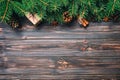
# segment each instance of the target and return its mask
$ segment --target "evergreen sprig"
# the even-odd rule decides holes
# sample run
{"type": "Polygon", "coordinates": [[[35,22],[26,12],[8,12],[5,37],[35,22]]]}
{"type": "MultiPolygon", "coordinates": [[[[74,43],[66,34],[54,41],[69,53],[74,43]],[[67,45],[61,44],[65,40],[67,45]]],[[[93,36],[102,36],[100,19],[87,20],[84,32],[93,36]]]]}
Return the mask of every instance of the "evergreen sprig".
{"type": "MultiPolygon", "coordinates": [[[[14,13],[16,13],[19,17],[21,16],[25,16],[26,13],[30,12],[32,14],[38,14],[39,18],[40,16],[42,21],[43,20],[50,22],[54,21],[58,21],[58,22],[62,23],[64,22],[63,17],[63,13],[67,11],[68,11],[70,16],[74,17],[81,16],[83,18],[89,19],[89,20],[94,18],[95,21],[102,21],[104,17],[110,17],[116,14],[120,14],[120,0],[0,0],[0,21],[3,22],[8,22],[11,18],[14,13]]],[[[119,20],[120,20],[120,15],[119,18],[118,16],[119,20]]]]}

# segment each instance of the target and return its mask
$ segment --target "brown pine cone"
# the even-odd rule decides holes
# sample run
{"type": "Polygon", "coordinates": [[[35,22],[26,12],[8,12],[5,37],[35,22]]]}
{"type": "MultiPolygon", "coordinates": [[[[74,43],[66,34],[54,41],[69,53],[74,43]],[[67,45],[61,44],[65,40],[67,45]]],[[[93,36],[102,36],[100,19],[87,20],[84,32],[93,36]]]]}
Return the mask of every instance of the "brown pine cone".
{"type": "Polygon", "coordinates": [[[58,22],[57,21],[53,21],[51,24],[54,26],[57,26],[58,24],[58,22]]]}

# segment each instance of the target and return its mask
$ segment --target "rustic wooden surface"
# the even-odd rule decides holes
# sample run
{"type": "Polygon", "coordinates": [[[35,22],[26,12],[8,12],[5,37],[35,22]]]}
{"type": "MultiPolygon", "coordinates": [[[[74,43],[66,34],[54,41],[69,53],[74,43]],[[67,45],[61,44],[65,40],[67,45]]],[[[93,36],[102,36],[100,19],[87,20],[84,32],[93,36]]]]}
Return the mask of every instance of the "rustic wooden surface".
{"type": "MultiPolygon", "coordinates": [[[[120,80],[120,24],[118,23],[91,23],[89,27],[87,29],[81,28],[76,24],[74,25],[69,25],[68,27],[64,26],[59,26],[55,27],[49,26],[45,26],[40,29],[36,30],[29,29],[22,31],[15,31],[11,29],[8,25],[0,23],[0,27],[2,30],[0,33],[0,80],[120,80]]],[[[26,26],[31,26],[29,25],[23,25],[26,26]]],[[[31,27],[25,27],[28,28],[33,28],[31,27]]]]}

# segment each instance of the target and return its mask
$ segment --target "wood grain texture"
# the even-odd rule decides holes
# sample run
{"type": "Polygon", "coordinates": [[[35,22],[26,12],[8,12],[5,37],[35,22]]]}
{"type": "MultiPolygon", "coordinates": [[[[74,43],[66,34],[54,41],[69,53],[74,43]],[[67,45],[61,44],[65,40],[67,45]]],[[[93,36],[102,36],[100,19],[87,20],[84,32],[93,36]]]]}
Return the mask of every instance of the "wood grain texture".
{"type": "MultiPolygon", "coordinates": [[[[0,33],[0,80],[119,80],[120,78],[120,24],[118,23],[92,23],[89,25],[91,26],[86,29],[81,28],[76,24],[67,26],[63,25],[55,27],[49,26],[44,26],[40,29],[34,30],[29,29],[21,31],[13,30],[5,24],[0,23],[0,27],[4,30],[0,33]]],[[[24,26],[28,26],[30,25],[26,25],[24,26]]]]}

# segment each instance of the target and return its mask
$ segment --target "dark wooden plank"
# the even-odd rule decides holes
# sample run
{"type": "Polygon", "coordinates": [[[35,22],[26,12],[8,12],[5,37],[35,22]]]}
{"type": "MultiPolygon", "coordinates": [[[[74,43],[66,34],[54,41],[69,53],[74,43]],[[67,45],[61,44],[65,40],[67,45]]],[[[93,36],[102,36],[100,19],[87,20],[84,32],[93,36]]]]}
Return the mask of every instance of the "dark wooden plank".
{"type": "Polygon", "coordinates": [[[120,78],[120,41],[120,24],[106,23],[100,23],[96,24],[92,23],[87,29],[79,28],[79,26],[75,24],[68,27],[60,26],[52,28],[47,26],[42,29],[38,30],[30,30],[30,29],[23,31],[19,32],[17,31],[13,31],[8,25],[4,25],[0,24],[0,26],[6,26],[1,28],[3,28],[3,33],[0,35],[2,36],[0,42],[1,53],[0,55],[1,59],[0,60],[2,65],[3,65],[0,69],[0,79],[3,80],[29,80],[33,79],[40,80],[69,80],[83,80],[100,80],[102,79],[107,80],[112,79],[119,80],[120,78]],[[48,28],[51,28],[51,29],[48,30],[48,28]]]}
{"type": "MultiPolygon", "coordinates": [[[[95,69],[99,70],[106,69],[118,69],[119,71],[120,67],[119,68],[120,64],[120,59],[119,57],[115,58],[117,57],[72,57],[66,56],[68,57],[62,56],[63,57],[52,56],[48,56],[46,57],[42,56],[40,57],[7,57],[6,65],[7,69],[14,68],[23,69],[34,68],[32,69],[41,68],[48,69],[52,69],[56,70],[57,69],[62,70],[60,69],[64,70],[73,68],[82,68],[80,69],[88,68],[87,70],[95,69]]],[[[104,72],[103,73],[104,75],[104,72]]]]}
{"type": "Polygon", "coordinates": [[[112,39],[110,38],[115,39],[120,39],[120,37],[118,36],[120,36],[119,32],[86,32],[72,33],[69,32],[67,33],[62,32],[64,33],[60,32],[62,33],[58,32],[21,32],[23,33],[16,35],[18,34],[12,33],[10,33],[5,36],[6,39],[92,39],[90,38],[95,39],[105,39],[103,38],[112,39]]]}
{"type": "Polygon", "coordinates": [[[14,51],[7,51],[3,54],[6,56],[11,57],[9,56],[18,57],[35,57],[39,56],[37,57],[44,56],[67,56],[71,57],[71,56],[86,57],[120,57],[120,50],[108,50],[104,51],[106,50],[102,51],[104,50],[94,51],[84,51],[70,50],[57,49],[55,50],[38,50],[34,51],[36,50],[30,51],[26,50],[28,51],[21,51],[23,50],[18,51],[20,50],[14,51]]]}
{"type": "Polygon", "coordinates": [[[97,39],[96,40],[92,39],[91,40],[87,39],[73,40],[72,39],[68,40],[59,40],[53,39],[55,40],[9,40],[11,41],[6,40],[6,47],[7,47],[6,49],[10,51],[19,51],[23,50],[26,51],[30,51],[35,50],[33,51],[42,50],[40,51],[45,50],[59,50],[59,52],[62,48],[64,50],[83,51],[89,51],[104,50],[120,50],[120,41],[118,40],[113,40],[105,39],[101,40],[97,39]]]}
{"type": "Polygon", "coordinates": [[[37,74],[42,75],[51,75],[52,73],[62,75],[62,74],[65,75],[65,74],[72,75],[102,75],[100,74],[105,75],[109,75],[120,74],[120,70],[118,69],[101,69],[87,68],[70,68],[63,70],[58,69],[58,71],[56,68],[56,73],[54,69],[50,69],[40,68],[28,68],[24,69],[14,68],[10,68],[5,70],[0,70],[0,74],[3,74],[1,75],[6,74],[29,74],[27,75],[31,74],[36,75],[34,74],[39,75],[37,74]]]}
{"type": "Polygon", "coordinates": [[[77,45],[82,44],[91,44],[100,45],[100,43],[103,45],[120,45],[120,44],[119,40],[113,40],[105,39],[101,40],[97,39],[92,39],[90,40],[86,39],[72,40],[73,39],[65,40],[59,40],[53,39],[55,40],[8,40],[10,41],[7,40],[6,42],[8,46],[12,46],[23,45],[40,45],[38,44],[43,45],[47,45],[45,46],[49,45],[48,46],[53,44],[54,45],[61,45],[59,44],[63,45],[67,44],[71,45],[68,43],[75,44],[79,44],[77,45]]]}
{"type": "Polygon", "coordinates": [[[10,80],[10,79],[14,80],[18,79],[16,80],[32,80],[30,79],[34,80],[32,79],[37,80],[67,80],[65,79],[70,80],[102,80],[100,79],[107,80],[119,80],[120,78],[116,78],[120,76],[118,75],[66,75],[68,74],[64,75],[54,75],[56,76],[52,75],[19,75],[15,74],[17,75],[5,75],[7,76],[1,75],[0,78],[2,80],[10,80]]]}
{"type": "Polygon", "coordinates": [[[5,48],[4,40],[4,36],[3,29],[0,24],[0,69],[4,69],[4,60],[3,56],[4,56],[3,52],[5,48]]]}

